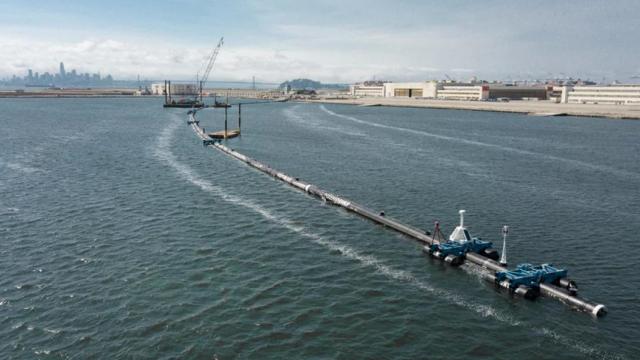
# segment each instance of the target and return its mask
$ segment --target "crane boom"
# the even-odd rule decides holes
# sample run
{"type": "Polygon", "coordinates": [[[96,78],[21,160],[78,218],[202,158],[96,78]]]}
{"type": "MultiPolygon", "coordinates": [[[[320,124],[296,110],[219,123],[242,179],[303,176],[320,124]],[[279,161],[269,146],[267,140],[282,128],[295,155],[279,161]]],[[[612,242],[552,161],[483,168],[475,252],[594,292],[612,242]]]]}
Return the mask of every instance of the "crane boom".
{"type": "Polygon", "coordinates": [[[217,45],[214,49],[211,54],[205,70],[202,76],[201,80],[201,84],[205,84],[207,80],[215,62],[221,47],[223,45],[224,41],[223,42],[223,37],[221,37],[217,45]]]}

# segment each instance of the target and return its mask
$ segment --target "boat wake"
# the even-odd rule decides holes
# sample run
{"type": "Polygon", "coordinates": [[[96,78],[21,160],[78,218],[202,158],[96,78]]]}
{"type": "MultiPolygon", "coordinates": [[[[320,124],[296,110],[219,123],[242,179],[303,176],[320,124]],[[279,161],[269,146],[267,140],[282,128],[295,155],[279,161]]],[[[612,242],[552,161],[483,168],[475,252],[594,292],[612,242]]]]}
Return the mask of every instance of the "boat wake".
{"type": "MultiPolygon", "coordinates": [[[[173,169],[179,177],[198,187],[213,196],[228,203],[243,207],[256,213],[264,218],[329,250],[373,269],[378,273],[390,279],[400,281],[431,294],[452,304],[474,312],[483,317],[491,318],[514,327],[520,326],[531,327],[526,324],[500,312],[488,305],[482,304],[466,299],[462,296],[443,289],[438,288],[418,279],[409,272],[393,268],[385,264],[374,256],[361,254],[356,250],[348,246],[326,238],[315,233],[285,217],[277,214],[250,199],[230,194],[234,193],[201,178],[190,166],[180,162],[170,149],[176,131],[183,122],[175,115],[167,127],[163,130],[157,140],[154,152],[155,157],[173,169]]],[[[603,359],[611,359],[620,357],[612,357],[586,345],[574,342],[550,330],[545,328],[532,330],[565,345],[569,345],[586,355],[593,356],[603,359]]]]}
{"type": "Polygon", "coordinates": [[[487,305],[473,303],[456,294],[434,287],[418,279],[410,273],[403,270],[395,269],[383,263],[378,259],[369,255],[363,255],[350,247],[325,238],[315,233],[285,217],[276,214],[251,200],[235,195],[225,189],[215,185],[199,176],[189,166],[178,161],[175,155],[171,152],[170,147],[174,132],[182,122],[174,120],[168,127],[163,130],[158,140],[155,152],[156,157],[166,163],[177,172],[180,177],[210,194],[226,202],[252,210],[264,218],[306,238],[332,251],[370,267],[389,278],[409,283],[417,288],[447,299],[452,303],[473,311],[484,317],[492,317],[512,325],[518,325],[519,322],[499,313],[494,309],[487,305]]]}
{"type": "Polygon", "coordinates": [[[429,137],[447,141],[452,141],[469,145],[479,146],[501,150],[543,159],[566,163],[573,166],[585,168],[601,172],[608,175],[615,174],[624,178],[632,177],[640,180],[640,174],[628,171],[618,169],[603,165],[599,165],[577,160],[564,158],[556,156],[520,149],[472,140],[431,133],[424,131],[388,125],[367,121],[346,115],[337,113],[328,109],[324,105],[320,105],[321,110],[330,115],[361,124],[373,127],[387,129],[429,137]]]}
{"type": "Polygon", "coordinates": [[[283,114],[285,119],[296,124],[307,127],[311,127],[317,130],[324,130],[337,132],[344,135],[356,137],[365,137],[366,135],[362,132],[357,131],[347,128],[343,126],[328,125],[326,122],[311,115],[304,117],[295,112],[302,106],[298,105],[293,107],[288,107],[283,110],[283,114]]]}
{"type": "Polygon", "coordinates": [[[31,174],[33,173],[42,171],[41,169],[17,162],[6,162],[1,159],[0,160],[0,166],[4,166],[11,170],[13,170],[17,172],[21,172],[27,174],[31,174]]]}

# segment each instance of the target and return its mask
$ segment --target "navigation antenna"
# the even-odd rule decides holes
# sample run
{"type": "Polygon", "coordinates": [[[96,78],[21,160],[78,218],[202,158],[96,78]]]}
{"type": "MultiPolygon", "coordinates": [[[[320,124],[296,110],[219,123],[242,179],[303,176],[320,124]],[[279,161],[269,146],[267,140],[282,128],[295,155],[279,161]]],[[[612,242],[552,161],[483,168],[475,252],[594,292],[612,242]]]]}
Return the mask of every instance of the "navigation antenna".
{"type": "Polygon", "coordinates": [[[509,227],[505,224],[502,229],[503,241],[502,251],[500,261],[500,265],[505,266],[506,268],[507,264],[506,243],[506,239],[509,231],[509,227]]]}
{"type": "Polygon", "coordinates": [[[200,87],[199,85],[200,95],[200,101],[204,100],[203,99],[203,86],[206,82],[212,69],[217,57],[221,47],[224,44],[223,37],[221,37],[216,47],[213,49],[208,61],[205,69],[199,81],[200,87]]]}

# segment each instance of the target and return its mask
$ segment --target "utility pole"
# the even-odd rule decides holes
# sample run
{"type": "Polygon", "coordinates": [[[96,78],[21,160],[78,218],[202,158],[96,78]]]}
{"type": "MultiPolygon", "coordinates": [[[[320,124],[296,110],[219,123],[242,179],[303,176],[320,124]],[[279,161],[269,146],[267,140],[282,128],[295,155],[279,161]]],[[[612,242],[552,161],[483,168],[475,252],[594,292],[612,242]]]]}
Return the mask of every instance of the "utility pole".
{"type": "Polygon", "coordinates": [[[224,111],[225,116],[224,127],[224,139],[227,139],[227,128],[228,130],[227,121],[227,117],[228,109],[227,104],[225,104],[224,111]]]}
{"type": "Polygon", "coordinates": [[[167,100],[168,100],[167,96],[168,96],[167,84],[167,80],[165,80],[164,83],[164,92],[165,104],[169,103],[168,102],[167,100]]]}

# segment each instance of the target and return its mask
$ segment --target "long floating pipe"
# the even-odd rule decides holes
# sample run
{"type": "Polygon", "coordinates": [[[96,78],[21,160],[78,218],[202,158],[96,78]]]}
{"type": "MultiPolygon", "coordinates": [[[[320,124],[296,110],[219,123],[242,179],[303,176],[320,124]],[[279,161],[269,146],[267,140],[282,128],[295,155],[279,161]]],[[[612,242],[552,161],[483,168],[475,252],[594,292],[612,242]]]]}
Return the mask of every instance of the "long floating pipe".
{"type": "MultiPolygon", "coordinates": [[[[345,209],[377,223],[388,227],[427,245],[431,245],[435,241],[422,231],[393,219],[387,217],[382,213],[378,213],[354,202],[321,189],[314,185],[290,176],[225,146],[218,142],[208,142],[207,146],[215,148],[232,157],[262,172],[272,176],[296,188],[330,203],[345,209]]],[[[603,304],[597,304],[570,294],[562,288],[551,284],[539,283],[541,294],[557,299],[580,310],[591,314],[596,317],[604,316],[608,311],[603,304]]],[[[495,272],[509,270],[493,260],[475,253],[470,252],[465,255],[467,260],[481,267],[495,272]]],[[[199,126],[193,114],[189,114],[189,123],[197,135],[203,140],[211,140],[199,126]]],[[[484,274],[491,280],[496,279],[493,274],[484,274]]]]}

